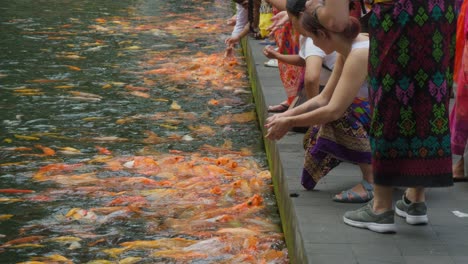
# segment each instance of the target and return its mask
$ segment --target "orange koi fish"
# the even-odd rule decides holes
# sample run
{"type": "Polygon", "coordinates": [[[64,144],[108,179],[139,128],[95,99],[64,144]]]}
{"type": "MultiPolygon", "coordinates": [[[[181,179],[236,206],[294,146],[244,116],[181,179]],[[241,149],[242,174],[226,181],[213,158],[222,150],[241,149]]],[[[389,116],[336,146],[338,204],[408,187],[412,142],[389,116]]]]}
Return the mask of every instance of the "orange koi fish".
{"type": "Polygon", "coordinates": [[[131,204],[134,206],[145,206],[149,205],[149,202],[142,196],[121,196],[111,201],[108,205],[109,206],[120,205],[124,205],[131,204]]]}
{"type": "Polygon", "coordinates": [[[146,98],[150,98],[151,96],[150,94],[139,91],[131,91],[130,94],[138,97],[146,98]]]}
{"type": "Polygon", "coordinates": [[[33,193],[36,191],[31,190],[19,189],[0,189],[0,193],[17,194],[33,193]]]}
{"type": "Polygon", "coordinates": [[[52,149],[48,147],[46,147],[38,144],[36,145],[35,146],[35,147],[41,149],[43,152],[45,156],[52,156],[56,154],[56,152],[52,149]]]}
{"type": "Polygon", "coordinates": [[[120,245],[129,249],[162,249],[160,248],[166,249],[181,248],[189,246],[194,244],[198,241],[194,240],[191,240],[183,238],[179,238],[175,237],[177,238],[164,238],[157,240],[140,240],[121,243],[120,245]]]}
{"type": "Polygon", "coordinates": [[[98,150],[99,154],[108,155],[112,155],[112,152],[106,148],[105,147],[97,146],[96,144],[95,148],[98,150]]]}
{"type": "Polygon", "coordinates": [[[1,244],[0,247],[8,247],[14,245],[28,243],[33,243],[41,241],[44,237],[45,236],[31,236],[27,237],[19,238],[5,242],[2,246],[1,244]]]}
{"type": "Polygon", "coordinates": [[[189,261],[193,259],[203,259],[208,258],[208,255],[203,253],[193,252],[195,251],[189,251],[181,249],[175,249],[173,250],[161,250],[154,253],[153,252],[153,256],[158,257],[170,258],[175,259],[179,261],[189,261]]]}
{"type": "Polygon", "coordinates": [[[67,65],[67,68],[74,71],[81,71],[81,68],[75,66],[67,65]]]}

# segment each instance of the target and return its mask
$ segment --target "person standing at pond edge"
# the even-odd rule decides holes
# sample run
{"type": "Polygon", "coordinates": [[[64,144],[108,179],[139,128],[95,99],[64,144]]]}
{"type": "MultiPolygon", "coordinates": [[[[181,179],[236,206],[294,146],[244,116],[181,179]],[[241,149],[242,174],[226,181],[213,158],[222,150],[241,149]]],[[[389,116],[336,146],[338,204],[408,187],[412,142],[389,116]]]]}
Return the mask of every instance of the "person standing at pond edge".
{"type": "MultiPolygon", "coordinates": [[[[392,199],[394,186],[408,187],[402,199],[395,203],[396,213],[406,219],[407,224],[424,224],[428,222],[425,192],[425,187],[445,187],[453,185],[452,174],[452,159],[448,113],[453,71],[456,17],[452,0],[429,1],[419,0],[399,0],[395,1],[383,0],[375,0],[372,9],[372,14],[369,20],[370,50],[368,67],[369,71],[370,94],[372,110],[371,141],[375,187],[374,199],[365,206],[357,210],[346,212],[343,219],[346,224],[383,233],[396,231],[392,199]]],[[[335,0],[320,1],[309,0],[306,12],[319,23],[335,31],[341,31],[349,21],[344,21],[341,13],[345,12],[348,2],[335,0]]]]}

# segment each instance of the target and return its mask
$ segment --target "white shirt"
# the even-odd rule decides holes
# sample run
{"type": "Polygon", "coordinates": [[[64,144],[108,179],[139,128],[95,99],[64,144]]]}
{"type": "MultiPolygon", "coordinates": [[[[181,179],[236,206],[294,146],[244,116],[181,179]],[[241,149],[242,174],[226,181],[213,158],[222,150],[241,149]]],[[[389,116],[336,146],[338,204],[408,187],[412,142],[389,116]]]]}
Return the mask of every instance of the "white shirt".
{"type": "Polygon", "coordinates": [[[236,22],[233,30],[231,34],[231,37],[234,37],[239,35],[243,30],[246,24],[248,24],[248,10],[241,5],[236,3],[236,22]]]}
{"type": "Polygon", "coordinates": [[[312,39],[301,35],[300,38],[300,45],[299,56],[304,59],[304,60],[310,56],[319,56],[324,61],[321,63],[327,67],[322,67],[320,75],[320,85],[324,86],[327,82],[331,74],[331,69],[332,71],[336,60],[336,52],[331,53],[327,54],[321,49],[314,44],[312,39]]]}

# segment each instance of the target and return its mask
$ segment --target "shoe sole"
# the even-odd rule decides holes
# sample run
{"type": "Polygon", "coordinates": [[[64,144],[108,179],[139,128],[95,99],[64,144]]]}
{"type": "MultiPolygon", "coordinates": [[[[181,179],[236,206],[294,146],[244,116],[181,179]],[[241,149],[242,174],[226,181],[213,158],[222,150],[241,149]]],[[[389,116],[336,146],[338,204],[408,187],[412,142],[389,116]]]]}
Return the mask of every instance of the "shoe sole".
{"type": "Polygon", "coordinates": [[[359,222],[343,217],[343,221],[347,224],[354,227],[369,229],[369,230],[380,233],[394,233],[396,232],[396,228],[395,224],[388,224],[368,223],[359,222]]]}
{"type": "Polygon", "coordinates": [[[396,207],[395,210],[396,214],[401,217],[406,219],[406,223],[413,225],[423,225],[428,223],[428,219],[427,215],[416,216],[412,215],[408,215],[405,211],[401,210],[396,207]]]}

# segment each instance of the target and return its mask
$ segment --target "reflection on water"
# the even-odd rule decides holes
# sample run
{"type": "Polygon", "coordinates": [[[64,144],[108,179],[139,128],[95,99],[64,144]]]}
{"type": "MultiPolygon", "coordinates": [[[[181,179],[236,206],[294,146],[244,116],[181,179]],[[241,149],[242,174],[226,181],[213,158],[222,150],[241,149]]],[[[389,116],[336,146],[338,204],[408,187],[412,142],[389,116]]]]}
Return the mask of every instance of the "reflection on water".
{"type": "Polygon", "coordinates": [[[223,39],[231,31],[224,23],[232,8],[228,1],[168,1],[150,0],[116,1],[19,0],[4,2],[0,8],[0,200],[0,259],[6,263],[33,261],[40,263],[222,263],[287,263],[287,256],[264,154],[262,138],[258,125],[243,61],[223,58],[223,39]]]}

